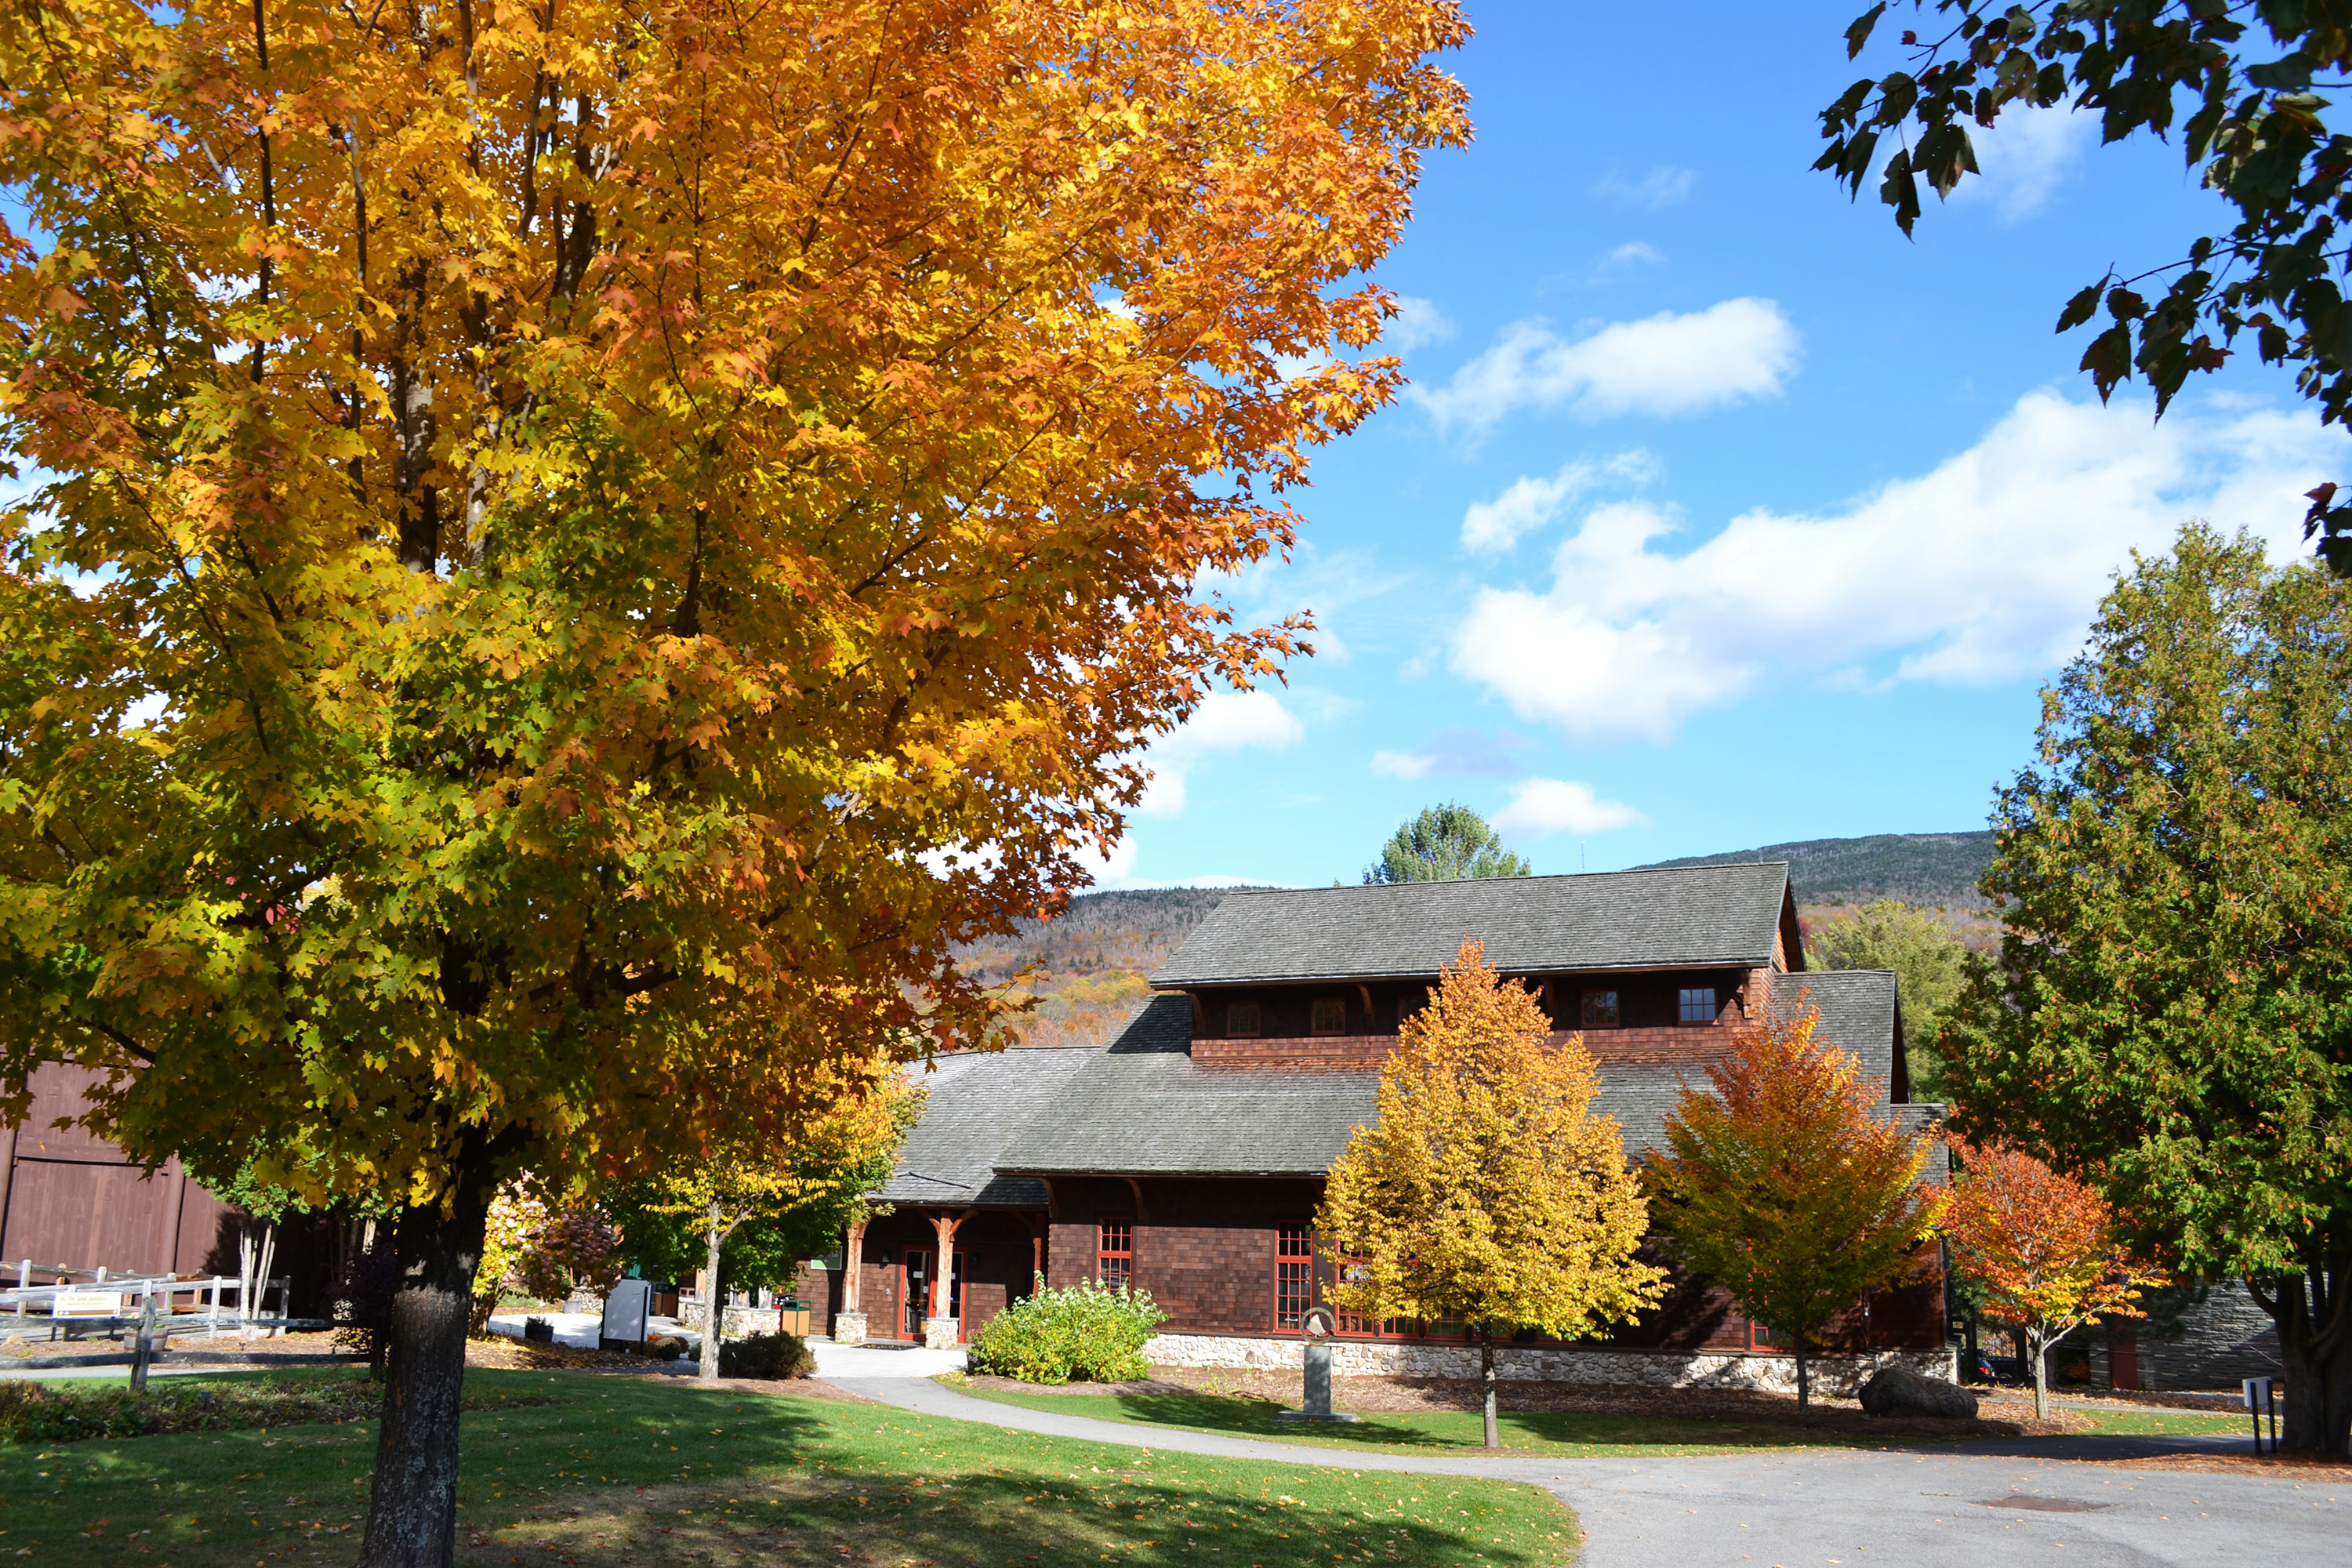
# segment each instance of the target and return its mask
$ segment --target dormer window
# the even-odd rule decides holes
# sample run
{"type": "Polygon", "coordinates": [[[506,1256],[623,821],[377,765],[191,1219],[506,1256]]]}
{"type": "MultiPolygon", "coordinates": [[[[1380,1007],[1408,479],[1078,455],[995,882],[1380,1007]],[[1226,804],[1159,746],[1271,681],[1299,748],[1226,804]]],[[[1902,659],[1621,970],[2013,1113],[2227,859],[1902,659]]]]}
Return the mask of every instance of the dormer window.
{"type": "Polygon", "coordinates": [[[1621,1025],[1621,1014],[1619,992],[1611,990],[1585,990],[1581,996],[1581,1026],[1588,1029],[1617,1028],[1621,1025]]]}
{"type": "Polygon", "coordinates": [[[1312,1002],[1311,1030],[1316,1035],[1330,1035],[1344,1034],[1347,1030],[1347,1011],[1344,997],[1318,997],[1312,1002]]]}
{"type": "Polygon", "coordinates": [[[1255,1037],[1260,1034],[1260,1006],[1255,1001],[1231,1001],[1226,1005],[1226,1033],[1232,1037],[1255,1037]]]}
{"type": "Polygon", "coordinates": [[[1685,1025],[1715,1023],[1717,1012],[1717,989],[1711,986],[1679,988],[1679,1023],[1685,1025]]]}

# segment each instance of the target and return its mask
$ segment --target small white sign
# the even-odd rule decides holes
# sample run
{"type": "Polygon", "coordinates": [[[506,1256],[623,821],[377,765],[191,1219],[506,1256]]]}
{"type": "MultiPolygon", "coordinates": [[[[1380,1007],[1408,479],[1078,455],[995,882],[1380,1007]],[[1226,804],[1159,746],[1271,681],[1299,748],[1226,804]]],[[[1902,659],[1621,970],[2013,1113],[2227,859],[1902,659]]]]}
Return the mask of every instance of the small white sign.
{"type": "Polygon", "coordinates": [[[126,1315],[128,1298],[121,1293],[102,1290],[69,1290],[59,1292],[54,1299],[52,1311],[57,1318],[105,1317],[126,1315]]]}

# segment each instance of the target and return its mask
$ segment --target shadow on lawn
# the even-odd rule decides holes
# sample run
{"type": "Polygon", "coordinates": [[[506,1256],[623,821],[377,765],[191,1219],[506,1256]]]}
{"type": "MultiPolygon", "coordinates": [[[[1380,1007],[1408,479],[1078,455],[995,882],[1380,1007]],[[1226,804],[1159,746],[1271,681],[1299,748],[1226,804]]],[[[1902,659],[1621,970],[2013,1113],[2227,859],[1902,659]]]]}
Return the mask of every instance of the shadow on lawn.
{"type": "MultiPolygon", "coordinates": [[[[528,1550],[588,1568],[786,1552],[859,1568],[927,1562],[946,1568],[1096,1568],[1107,1554],[1129,1564],[1221,1563],[1263,1568],[1341,1558],[1434,1567],[1476,1558],[1492,1568],[1549,1568],[1573,1559],[1580,1538],[1564,1511],[1548,1540],[1520,1519],[1487,1528],[1374,1511],[1349,1500],[1304,1500],[1283,1494],[1213,1494],[1130,1472],[1104,1476],[1095,1486],[1028,1475],[957,1474],[922,1483],[897,1474],[853,1482],[805,1477],[770,1478],[715,1487],[670,1487],[630,1498],[583,1497],[497,1531],[470,1533],[458,1563],[489,1568],[528,1550]]],[[[1432,1514],[1453,1510],[1434,1481],[1421,1500],[1432,1514]]]]}
{"type": "MultiPolygon", "coordinates": [[[[1138,1392],[1107,1395],[1125,1416],[1140,1424],[1191,1427],[1240,1436],[1319,1440],[1340,1444],[1370,1443],[1431,1451],[1474,1449],[1483,1447],[1482,1419],[1476,1411],[1447,1411],[1404,1415],[1361,1411],[1356,1423],[1329,1426],[1277,1422],[1274,1417],[1280,1406],[1265,1401],[1214,1394],[1138,1392]]],[[[1536,1444],[1720,1447],[1781,1447],[1873,1440],[1794,1424],[1708,1421],[1569,1412],[1504,1411],[1497,1420],[1505,1447],[1536,1444]]]]}

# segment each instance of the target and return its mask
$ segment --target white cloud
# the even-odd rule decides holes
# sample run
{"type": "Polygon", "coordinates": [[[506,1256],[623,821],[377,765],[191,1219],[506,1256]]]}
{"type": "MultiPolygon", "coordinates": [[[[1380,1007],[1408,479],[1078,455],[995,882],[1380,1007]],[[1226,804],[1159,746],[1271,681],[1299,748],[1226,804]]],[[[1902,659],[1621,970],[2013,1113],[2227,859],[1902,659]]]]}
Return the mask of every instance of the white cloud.
{"type": "Polygon", "coordinates": [[[1696,171],[1672,165],[1658,165],[1639,177],[1630,180],[1614,173],[1605,175],[1595,186],[1596,193],[1607,198],[1654,210],[1675,204],[1687,195],[1698,178],[1696,171]]]}
{"type": "Polygon", "coordinates": [[[1893,482],[1831,514],[1785,516],[1760,509],[1739,514],[1713,537],[1676,556],[1655,547],[1679,526],[1672,511],[1642,502],[1599,506],[1556,552],[1549,591],[1492,587],[1480,592],[1453,637],[1452,666],[1504,698],[1517,711],[1581,737],[1669,740],[1694,712],[1736,700],[1769,679],[1872,684],[1908,679],[1987,684],[2045,672],[2073,655],[2097,600],[2132,549],[2166,550],[2182,521],[2201,516],[2221,529],[2254,528],[2283,559],[2300,551],[2301,493],[2352,457],[2352,437],[2322,428],[2313,414],[2214,405],[2151,423],[2147,402],[2078,403],[2044,391],[2025,397],[1974,446],[1918,478],[1893,482]]]}
{"type": "Polygon", "coordinates": [[[1971,139],[1980,174],[1964,179],[1954,192],[1953,202],[1990,201],[2003,222],[2015,223],[2041,210],[2098,141],[2099,115],[2061,105],[2043,107],[2022,105],[2005,109],[1991,130],[1971,129],[1971,139]]]}
{"type": "Polygon", "coordinates": [[[1656,247],[1643,241],[1631,241],[1617,247],[1604,257],[1601,263],[1603,268],[1624,267],[1638,263],[1656,264],[1664,262],[1664,257],[1656,247]]]}
{"type": "Polygon", "coordinates": [[[1137,811],[1149,816],[1174,816],[1183,811],[1187,797],[1187,776],[1192,769],[1210,757],[1252,749],[1281,750],[1303,740],[1306,729],[1272,691],[1257,689],[1244,692],[1213,692],[1203,700],[1188,721],[1150,749],[1148,763],[1152,776],[1137,811]]]}
{"type": "Polygon", "coordinates": [[[1340,619],[1359,619],[1358,607],[1416,582],[1416,574],[1385,567],[1372,552],[1353,550],[1325,552],[1311,542],[1303,542],[1287,559],[1274,555],[1236,574],[1203,574],[1202,587],[1230,599],[1242,617],[1255,623],[1272,622],[1303,612],[1314,616],[1316,628],[1308,639],[1320,665],[1346,665],[1351,655],[1338,628],[1340,619]]]}
{"type": "Polygon", "coordinates": [[[1496,500],[1474,502],[1465,512],[1461,531],[1462,543],[1475,551],[1496,551],[1509,548],[1525,533],[1551,521],[1570,502],[1612,478],[1641,485],[1654,477],[1657,465],[1648,453],[1635,448],[1601,460],[1570,459],[1551,479],[1521,476],[1496,500]]]}
{"type": "Polygon", "coordinates": [[[1591,785],[1580,782],[1530,778],[1514,788],[1510,802],[1491,819],[1497,832],[1514,842],[1539,838],[1562,831],[1588,835],[1649,824],[1646,816],[1625,803],[1600,799],[1591,785]]]}
{"type": "Polygon", "coordinates": [[[1080,848],[1073,858],[1087,871],[1091,882],[1096,887],[1117,887],[1126,885],[1131,878],[1138,856],[1138,847],[1130,837],[1122,837],[1112,845],[1107,855],[1090,845],[1080,848]]]}
{"type": "Polygon", "coordinates": [[[1638,321],[1608,324],[1580,338],[1564,341],[1541,321],[1523,321],[1507,327],[1495,344],[1458,370],[1445,387],[1410,394],[1435,416],[1442,430],[1462,425],[1475,437],[1516,407],[1568,405],[1578,416],[1591,418],[1630,414],[1669,416],[1691,413],[1730,402],[1778,394],[1801,357],[1801,337],[1775,300],[1740,297],[1688,313],[1665,312],[1638,321]]]}
{"type": "Polygon", "coordinates": [[[1377,752],[1370,764],[1375,774],[1413,781],[1433,773],[1519,778],[1529,771],[1517,753],[1535,743],[1528,738],[1502,729],[1491,735],[1477,730],[1455,729],[1439,732],[1418,752],[1377,752]]]}
{"type": "Polygon", "coordinates": [[[1456,335],[1457,326],[1430,300],[1409,296],[1399,296],[1395,298],[1396,314],[1388,322],[1382,334],[1382,345],[1401,354],[1425,344],[1448,341],[1456,335]]]}

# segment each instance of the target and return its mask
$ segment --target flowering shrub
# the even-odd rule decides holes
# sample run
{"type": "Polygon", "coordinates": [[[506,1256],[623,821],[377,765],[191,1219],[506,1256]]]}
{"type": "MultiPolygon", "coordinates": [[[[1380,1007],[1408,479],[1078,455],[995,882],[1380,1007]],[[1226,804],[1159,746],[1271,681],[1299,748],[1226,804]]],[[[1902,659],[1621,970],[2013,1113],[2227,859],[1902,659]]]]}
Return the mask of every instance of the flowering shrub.
{"type": "Polygon", "coordinates": [[[1041,1277],[1035,1292],[993,1316],[968,1343],[969,1369],[1031,1383],[1114,1382],[1139,1379],[1149,1374],[1142,1347],[1166,1315],[1147,1293],[1113,1289],[1089,1279],[1067,1289],[1045,1289],[1041,1277]]]}
{"type": "Polygon", "coordinates": [[[501,1293],[511,1289],[541,1300],[563,1300],[574,1289],[605,1291],[620,1277],[622,1236],[605,1214],[596,1208],[560,1209],[551,1206],[528,1174],[504,1185],[494,1197],[488,1218],[483,1252],[474,1278],[471,1332],[483,1333],[501,1293]]]}

